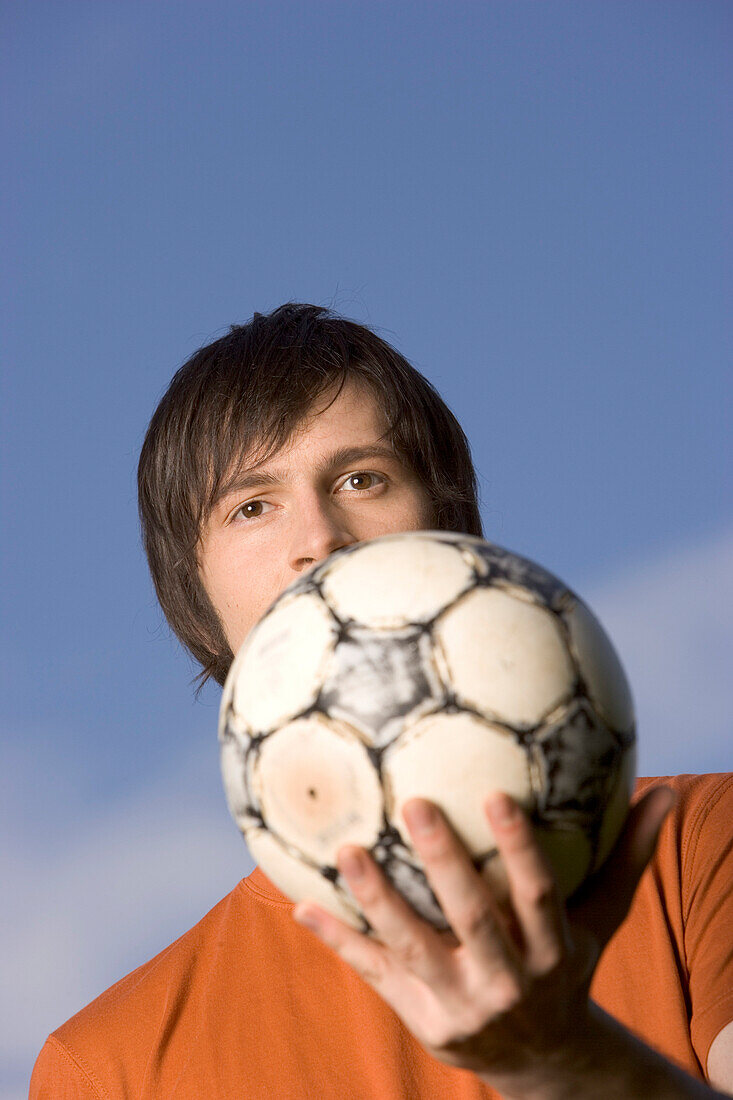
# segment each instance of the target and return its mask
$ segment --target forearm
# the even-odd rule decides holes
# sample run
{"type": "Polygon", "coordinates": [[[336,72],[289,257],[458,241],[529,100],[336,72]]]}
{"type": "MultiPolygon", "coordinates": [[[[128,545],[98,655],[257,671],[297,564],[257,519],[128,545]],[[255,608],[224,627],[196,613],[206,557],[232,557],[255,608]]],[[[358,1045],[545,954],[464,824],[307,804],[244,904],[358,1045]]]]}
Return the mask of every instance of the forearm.
{"type": "Polygon", "coordinates": [[[599,1097],[609,1100],[709,1100],[727,1096],[693,1077],[646,1045],[601,1009],[592,1004],[587,1019],[573,1037],[572,1046],[554,1058],[546,1058],[535,1072],[487,1076],[480,1074],[480,1078],[499,1092],[508,1100],[586,1100],[595,1100],[599,1097]]]}

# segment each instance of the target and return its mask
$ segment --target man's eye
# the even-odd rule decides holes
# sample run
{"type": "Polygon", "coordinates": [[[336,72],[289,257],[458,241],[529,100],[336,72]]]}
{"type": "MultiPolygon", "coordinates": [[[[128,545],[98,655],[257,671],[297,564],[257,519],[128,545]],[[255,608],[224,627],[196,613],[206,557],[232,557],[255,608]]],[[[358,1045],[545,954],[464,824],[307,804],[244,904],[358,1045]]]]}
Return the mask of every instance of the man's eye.
{"type": "Polygon", "coordinates": [[[348,477],[340,488],[347,491],[366,490],[374,487],[383,480],[379,475],[368,472],[358,472],[348,477]]]}
{"type": "Polygon", "coordinates": [[[246,519],[250,519],[257,518],[266,512],[272,505],[260,500],[254,500],[241,505],[234,514],[233,519],[240,517],[246,519]]]}

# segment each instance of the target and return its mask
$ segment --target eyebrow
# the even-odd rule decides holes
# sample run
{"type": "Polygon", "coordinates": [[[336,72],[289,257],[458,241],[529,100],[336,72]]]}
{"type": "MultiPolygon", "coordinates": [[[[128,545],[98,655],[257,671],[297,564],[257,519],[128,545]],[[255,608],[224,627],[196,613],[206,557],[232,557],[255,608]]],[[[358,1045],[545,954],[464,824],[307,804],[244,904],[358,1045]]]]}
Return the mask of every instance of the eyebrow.
{"type": "MultiPolygon", "coordinates": [[[[350,466],[374,458],[380,458],[400,462],[399,458],[392,447],[376,443],[371,445],[340,448],[327,456],[316,466],[316,473],[321,474],[338,467],[350,466]]],[[[265,470],[255,466],[234,474],[223,484],[215,502],[215,506],[225,497],[255,488],[282,485],[287,479],[286,472],[278,469],[265,470]]]]}

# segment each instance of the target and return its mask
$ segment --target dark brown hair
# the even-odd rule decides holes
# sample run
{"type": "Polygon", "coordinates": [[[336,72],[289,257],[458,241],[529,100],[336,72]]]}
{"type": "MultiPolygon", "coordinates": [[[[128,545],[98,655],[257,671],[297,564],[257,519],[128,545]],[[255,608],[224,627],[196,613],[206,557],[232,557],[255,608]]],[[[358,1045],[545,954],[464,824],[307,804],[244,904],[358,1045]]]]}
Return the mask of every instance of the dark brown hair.
{"type": "Polygon", "coordinates": [[[203,526],[232,473],[256,453],[258,462],[278,451],[320,396],[338,392],[348,379],[360,380],[371,389],[386,420],[389,438],[397,454],[417,475],[433,503],[435,528],[481,535],[476,477],[464,431],[431,384],[386,342],[365,327],[315,305],[287,303],[266,316],[256,313],[248,324],[232,326],[228,334],[199,350],[178,370],[153,415],[142,448],[138,471],[139,504],[143,541],[158,598],[169,623],[183,644],[203,667],[201,685],[211,676],[222,685],[233,657],[220,622],[201,581],[196,553],[203,526]]]}

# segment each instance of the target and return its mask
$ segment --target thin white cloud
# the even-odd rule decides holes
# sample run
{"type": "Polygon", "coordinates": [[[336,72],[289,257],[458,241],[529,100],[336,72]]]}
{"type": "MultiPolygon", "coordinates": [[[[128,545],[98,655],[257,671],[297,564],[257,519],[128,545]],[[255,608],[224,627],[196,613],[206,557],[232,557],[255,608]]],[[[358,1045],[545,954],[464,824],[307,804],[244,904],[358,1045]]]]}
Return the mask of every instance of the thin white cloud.
{"type": "MultiPolygon", "coordinates": [[[[18,1076],[18,1097],[26,1087],[32,1064],[47,1034],[113,982],[156,953],[192,925],[253,867],[247,850],[222,804],[209,806],[197,791],[196,776],[203,772],[200,752],[177,774],[110,807],[102,816],[79,816],[73,829],[64,821],[64,845],[49,845],[51,852],[16,832],[14,851],[0,859],[0,876],[6,892],[0,952],[4,999],[0,1037],[0,1093],[8,1077],[18,1076]]],[[[70,812],[84,814],[77,805],[70,812]]]]}
{"type": "Polygon", "coordinates": [[[731,680],[733,645],[733,532],[728,531],[700,543],[677,549],[582,594],[592,606],[614,640],[632,684],[637,708],[639,740],[639,770],[642,775],[733,770],[733,756],[731,680]]]}

